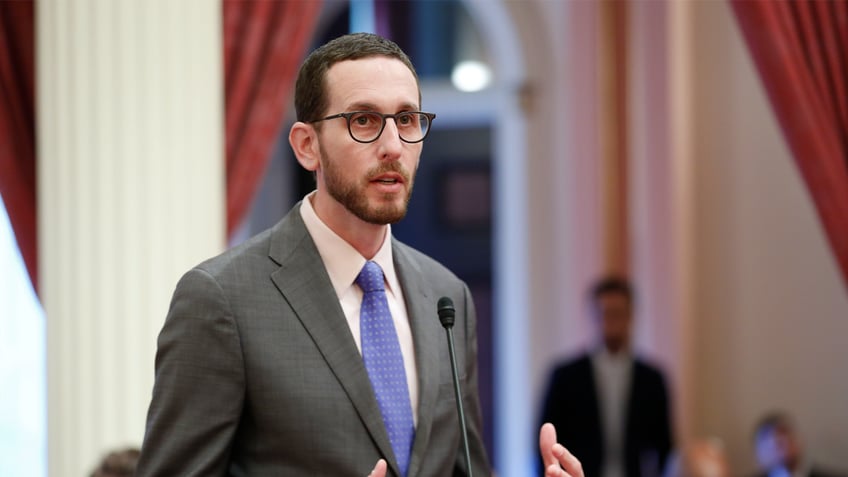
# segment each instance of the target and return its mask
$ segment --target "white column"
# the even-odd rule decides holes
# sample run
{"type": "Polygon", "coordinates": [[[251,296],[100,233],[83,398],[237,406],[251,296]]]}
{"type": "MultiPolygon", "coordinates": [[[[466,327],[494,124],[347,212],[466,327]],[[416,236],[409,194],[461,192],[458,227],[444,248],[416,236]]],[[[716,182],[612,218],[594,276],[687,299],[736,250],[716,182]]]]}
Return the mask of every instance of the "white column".
{"type": "Polygon", "coordinates": [[[693,74],[697,56],[693,52],[693,24],[695,20],[692,9],[695,2],[674,2],[669,5],[667,21],[669,51],[670,93],[669,104],[670,109],[669,122],[675,126],[670,131],[671,155],[669,159],[671,179],[669,218],[668,225],[676,243],[670,249],[670,265],[672,280],[676,285],[668,302],[669,310],[678,323],[675,329],[677,341],[672,353],[680,360],[672,369],[678,394],[677,405],[679,422],[677,427],[683,439],[694,435],[694,425],[696,418],[695,406],[698,398],[696,391],[695,347],[696,343],[696,311],[695,300],[697,281],[696,257],[699,247],[695,226],[697,211],[696,207],[695,160],[694,144],[698,126],[693,118],[693,74]]]}
{"type": "Polygon", "coordinates": [[[691,118],[691,34],[687,23],[690,19],[688,3],[635,2],[630,10],[629,37],[631,79],[629,96],[631,177],[629,198],[633,276],[637,294],[636,345],[640,352],[661,365],[669,382],[677,442],[684,442],[692,436],[693,382],[693,315],[691,301],[693,285],[692,255],[694,245],[692,232],[693,202],[691,141],[693,128],[691,118]]]}
{"type": "Polygon", "coordinates": [[[204,0],[167,1],[44,0],[37,7],[38,172],[40,287],[47,321],[48,369],[48,452],[50,476],[86,476],[103,453],[118,446],[141,444],[152,385],[156,337],[165,317],[171,294],[179,275],[195,263],[224,249],[224,204],[221,3],[204,0]]]}
{"type": "Polygon", "coordinates": [[[690,40],[686,22],[688,18],[686,3],[634,2],[630,10],[629,37],[631,79],[629,99],[631,151],[629,212],[630,216],[633,278],[637,293],[636,344],[640,351],[661,365],[669,382],[678,441],[684,441],[691,436],[692,383],[693,379],[691,335],[693,317],[689,298],[692,287],[691,255],[692,251],[691,220],[693,215],[691,177],[691,140],[692,126],[689,100],[690,40]]]}
{"type": "MultiPolygon", "coordinates": [[[[529,164],[526,153],[527,135],[524,114],[516,91],[526,82],[526,63],[519,47],[518,33],[505,4],[484,0],[469,0],[464,4],[479,22],[480,32],[486,44],[494,54],[491,59],[495,70],[500,72],[490,90],[490,101],[481,101],[494,109],[489,112],[494,131],[493,184],[496,193],[493,200],[495,273],[493,306],[496,311],[493,324],[494,340],[494,388],[494,422],[485,424],[495,428],[494,452],[499,475],[523,475],[533,460],[534,452],[531,445],[534,422],[528,376],[529,358],[530,288],[528,250],[531,227],[527,217],[529,164]]],[[[472,108],[459,106],[467,111],[472,108]]]]}

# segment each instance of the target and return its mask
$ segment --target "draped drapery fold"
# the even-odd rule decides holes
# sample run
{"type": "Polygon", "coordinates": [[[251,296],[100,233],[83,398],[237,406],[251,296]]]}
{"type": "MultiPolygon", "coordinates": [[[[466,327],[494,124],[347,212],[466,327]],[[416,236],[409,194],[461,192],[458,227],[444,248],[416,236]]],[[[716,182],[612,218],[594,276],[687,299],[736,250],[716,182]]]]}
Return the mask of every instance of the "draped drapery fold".
{"type": "Polygon", "coordinates": [[[730,0],[737,20],[748,45],[785,137],[814,202],[825,231],[842,273],[843,281],[848,289],[848,2],[841,0],[813,0],[801,2],[780,1],[730,0]]]}
{"type": "Polygon", "coordinates": [[[223,0],[225,87],[227,226],[227,236],[231,235],[241,223],[257,190],[282,123],[289,94],[292,90],[299,64],[310,42],[321,5],[321,1],[287,0],[223,0]]]}
{"type": "Polygon", "coordinates": [[[0,191],[24,262],[34,289],[38,291],[36,171],[36,159],[34,46],[35,42],[34,19],[34,3],[30,0],[10,2],[0,2],[0,191]]]}

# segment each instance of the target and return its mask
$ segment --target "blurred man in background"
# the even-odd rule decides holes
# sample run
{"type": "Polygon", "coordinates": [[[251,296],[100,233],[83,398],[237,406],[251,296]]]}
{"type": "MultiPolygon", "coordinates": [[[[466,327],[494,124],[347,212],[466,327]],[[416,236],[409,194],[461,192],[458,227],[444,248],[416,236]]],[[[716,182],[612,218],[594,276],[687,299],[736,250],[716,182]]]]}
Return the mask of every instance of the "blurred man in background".
{"type": "Polygon", "coordinates": [[[609,277],[599,281],[590,291],[591,310],[597,326],[599,342],[596,348],[558,366],[552,374],[543,407],[542,422],[551,422],[556,428],[560,442],[582,462],[586,477],[650,477],[662,474],[672,443],[668,395],[664,378],[660,370],[635,357],[631,348],[633,294],[629,281],[616,277],[609,277]]]}

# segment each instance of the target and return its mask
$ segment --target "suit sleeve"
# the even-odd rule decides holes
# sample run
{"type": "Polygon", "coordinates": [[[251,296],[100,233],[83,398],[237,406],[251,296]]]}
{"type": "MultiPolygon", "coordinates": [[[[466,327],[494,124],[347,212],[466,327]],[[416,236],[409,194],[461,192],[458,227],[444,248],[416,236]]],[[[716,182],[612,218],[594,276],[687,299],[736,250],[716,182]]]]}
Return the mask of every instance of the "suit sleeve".
{"type": "MultiPolygon", "coordinates": [[[[463,395],[463,406],[467,421],[467,427],[470,455],[473,466],[473,475],[478,476],[491,475],[483,438],[482,415],[479,398],[478,380],[477,336],[476,327],[476,311],[470,292],[466,284],[464,287],[465,331],[466,340],[465,345],[465,363],[467,380],[464,384],[463,395]]],[[[455,475],[464,476],[468,474],[463,444],[460,440],[460,446],[458,450],[455,475]]]]}
{"type": "Polygon", "coordinates": [[[159,336],[156,360],[155,382],[137,474],[141,477],[165,476],[226,475],[233,438],[238,426],[244,399],[245,376],[238,330],[223,290],[211,275],[201,269],[194,269],[183,276],[176,288],[164,326],[159,336]]]}

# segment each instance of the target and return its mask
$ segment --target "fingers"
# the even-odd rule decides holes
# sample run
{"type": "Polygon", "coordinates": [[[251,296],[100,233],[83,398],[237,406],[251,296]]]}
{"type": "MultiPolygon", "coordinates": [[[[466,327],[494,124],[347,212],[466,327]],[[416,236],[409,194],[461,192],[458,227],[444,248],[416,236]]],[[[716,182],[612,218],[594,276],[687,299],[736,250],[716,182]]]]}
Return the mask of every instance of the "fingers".
{"type": "Polygon", "coordinates": [[[539,440],[540,450],[545,468],[545,477],[584,477],[582,465],[577,458],[573,455],[563,446],[556,442],[556,431],[554,426],[549,423],[544,423],[540,430],[539,440]]]}
{"type": "Polygon", "coordinates": [[[584,477],[582,465],[577,458],[573,455],[563,446],[557,443],[552,446],[552,453],[558,463],[546,466],[546,477],[584,477]]]}
{"type": "Polygon", "coordinates": [[[542,424],[540,431],[539,440],[540,452],[542,456],[544,466],[547,467],[557,463],[557,459],[553,454],[552,448],[556,442],[556,434],[555,427],[549,423],[542,424]]]}
{"type": "Polygon", "coordinates": [[[387,464],[385,460],[381,459],[380,458],[374,468],[368,476],[369,477],[385,477],[387,469],[387,464]]]}
{"type": "Polygon", "coordinates": [[[566,471],[561,468],[559,464],[553,464],[546,467],[545,472],[545,477],[570,477],[566,472],[566,471]]]}

